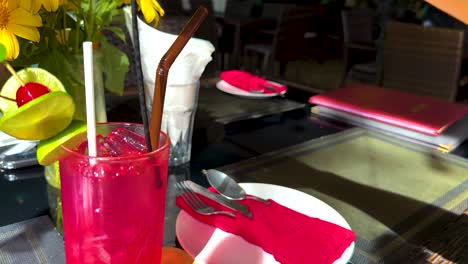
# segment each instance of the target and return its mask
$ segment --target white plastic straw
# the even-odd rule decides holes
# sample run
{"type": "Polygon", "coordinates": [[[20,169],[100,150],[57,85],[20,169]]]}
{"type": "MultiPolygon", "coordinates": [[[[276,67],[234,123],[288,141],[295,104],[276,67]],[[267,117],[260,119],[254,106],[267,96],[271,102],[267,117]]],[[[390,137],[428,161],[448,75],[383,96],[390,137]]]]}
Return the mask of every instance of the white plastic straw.
{"type": "Polygon", "coordinates": [[[96,127],[95,114],[94,91],[93,64],[93,57],[92,42],[87,41],[83,43],[83,48],[84,70],[85,88],[86,108],[87,128],[88,150],[88,155],[94,157],[97,155],[96,144],[96,127]]]}

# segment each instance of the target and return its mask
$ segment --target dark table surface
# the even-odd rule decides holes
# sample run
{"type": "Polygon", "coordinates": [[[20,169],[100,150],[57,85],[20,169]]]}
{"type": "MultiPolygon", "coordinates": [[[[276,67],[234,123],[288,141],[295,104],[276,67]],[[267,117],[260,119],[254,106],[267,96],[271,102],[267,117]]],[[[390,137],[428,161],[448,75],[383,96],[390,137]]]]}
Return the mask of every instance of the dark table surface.
{"type": "MultiPolygon", "coordinates": [[[[215,168],[220,167],[260,155],[259,151],[254,151],[239,145],[229,138],[235,137],[250,136],[255,131],[260,134],[255,136],[269,135],[267,144],[273,149],[296,144],[314,138],[340,131],[341,127],[325,126],[319,121],[309,117],[309,110],[304,107],[295,110],[273,114],[253,119],[234,122],[224,125],[224,130],[221,136],[210,138],[205,126],[201,127],[194,126],[192,155],[190,164],[176,168],[172,168],[170,172],[180,177],[188,178],[204,185],[208,184],[201,176],[200,169],[215,168]],[[278,128],[293,129],[294,134],[273,143],[269,142],[276,133],[278,128]]],[[[46,182],[43,176],[43,169],[40,165],[16,170],[1,170],[0,187],[0,204],[3,212],[0,216],[0,226],[6,225],[48,213],[46,182]]],[[[135,122],[136,118],[127,118],[127,121],[135,122]]],[[[205,117],[197,116],[195,123],[205,117]]],[[[130,104],[126,101],[123,105],[130,104]]],[[[114,116],[111,112],[110,119],[114,116]]]]}
{"type": "MultiPolygon", "coordinates": [[[[349,126],[319,117],[310,114],[310,108],[306,106],[302,108],[256,118],[223,124],[223,135],[216,137],[210,137],[207,126],[195,126],[193,137],[192,157],[189,164],[170,169],[169,176],[167,203],[165,235],[164,244],[173,246],[176,242],[174,230],[175,218],[178,212],[174,202],[175,196],[175,189],[171,187],[174,182],[179,180],[190,179],[204,186],[208,185],[200,171],[204,169],[217,168],[258,156],[264,153],[301,143],[308,140],[339,132],[351,128],[349,126]],[[257,141],[256,148],[249,148],[247,142],[257,141]]],[[[0,227],[9,224],[47,214],[49,209],[48,204],[46,182],[43,176],[43,168],[38,166],[21,169],[2,171],[0,179],[0,207],[2,211],[0,218],[0,227]]],[[[138,121],[138,118],[125,116],[127,120],[122,120],[120,116],[112,111],[128,110],[128,105],[134,105],[137,101],[127,101],[112,109],[109,117],[111,122],[114,116],[120,117],[120,121],[138,121]]],[[[468,159],[468,142],[465,142],[452,153],[468,159]]],[[[196,117],[195,123],[203,118],[203,113],[196,117]]]]}

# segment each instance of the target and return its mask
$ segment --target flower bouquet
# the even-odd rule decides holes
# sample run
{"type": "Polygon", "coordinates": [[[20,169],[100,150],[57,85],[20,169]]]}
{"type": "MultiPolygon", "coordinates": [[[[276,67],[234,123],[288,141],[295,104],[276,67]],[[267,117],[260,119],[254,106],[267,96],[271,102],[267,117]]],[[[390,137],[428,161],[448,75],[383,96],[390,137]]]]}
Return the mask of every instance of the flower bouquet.
{"type": "MultiPolygon", "coordinates": [[[[95,50],[95,75],[103,79],[96,78],[96,90],[101,89],[101,102],[97,102],[97,108],[105,109],[104,102],[104,88],[115,94],[122,95],[124,91],[124,82],[129,65],[128,55],[109,41],[109,36],[122,42],[126,40],[123,24],[123,15],[122,6],[130,2],[119,0],[0,0],[0,41],[7,49],[7,58],[14,66],[22,68],[35,65],[48,71],[60,79],[77,104],[75,119],[84,119],[84,89],[82,69],[82,51],[81,42],[86,41],[93,41],[95,50]]],[[[136,0],[145,19],[145,21],[155,26],[164,12],[156,0],[136,0]]],[[[98,116],[98,120],[106,121],[98,116]]]]}

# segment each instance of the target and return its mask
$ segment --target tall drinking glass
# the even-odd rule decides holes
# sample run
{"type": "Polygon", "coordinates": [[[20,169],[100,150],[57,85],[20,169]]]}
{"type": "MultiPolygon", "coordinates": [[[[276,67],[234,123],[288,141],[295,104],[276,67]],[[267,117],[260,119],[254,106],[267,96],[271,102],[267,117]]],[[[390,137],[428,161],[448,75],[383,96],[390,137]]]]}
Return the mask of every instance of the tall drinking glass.
{"type": "MultiPolygon", "coordinates": [[[[67,263],[93,264],[97,263],[124,264],[132,263],[151,264],[160,263],[161,257],[169,149],[169,138],[161,132],[159,148],[150,153],[129,155],[118,157],[92,157],[78,153],[75,146],[61,147],[67,153],[60,161],[60,170],[65,246],[67,263]]],[[[143,126],[136,124],[97,124],[97,134],[104,136],[116,128],[123,127],[138,134],[143,135],[143,126]]]]}
{"type": "MultiPolygon", "coordinates": [[[[169,159],[169,166],[178,166],[189,162],[190,161],[195,114],[197,109],[199,89],[199,80],[193,83],[180,85],[174,84],[168,84],[166,90],[163,113],[162,117],[161,130],[168,134],[171,140],[171,145],[169,159]]],[[[147,105],[150,116],[151,114],[151,103],[153,99],[153,93],[147,93],[147,105]]],[[[148,92],[152,90],[147,89],[148,92]]],[[[154,87],[154,85],[148,87],[154,87]]]]}

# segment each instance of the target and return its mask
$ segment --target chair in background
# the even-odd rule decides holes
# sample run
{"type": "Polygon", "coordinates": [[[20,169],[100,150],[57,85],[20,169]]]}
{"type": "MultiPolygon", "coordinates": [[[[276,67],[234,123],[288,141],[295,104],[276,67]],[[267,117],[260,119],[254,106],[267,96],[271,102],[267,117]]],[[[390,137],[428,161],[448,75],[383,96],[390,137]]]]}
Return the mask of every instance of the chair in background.
{"type": "MultiPolygon", "coordinates": [[[[249,24],[248,27],[244,31],[243,42],[247,44],[272,44],[276,31],[276,27],[278,24],[278,19],[280,18],[282,10],[284,4],[276,3],[264,3],[261,8],[261,13],[259,19],[253,23],[249,24]]],[[[242,67],[246,67],[246,61],[251,61],[251,57],[245,57],[245,55],[242,59],[242,67]]]]}
{"type": "Polygon", "coordinates": [[[282,8],[282,4],[276,3],[264,3],[262,7],[261,17],[264,18],[275,19],[275,20],[279,18],[281,14],[282,8]]]}
{"type": "Polygon", "coordinates": [[[389,22],[386,27],[384,46],[383,81],[384,88],[402,90],[422,95],[431,96],[451,101],[455,101],[457,94],[459,83],[460,68],[463,52],[463,43],[464,35],[463,31],[451,29],[430,27],[425,27],[417,25],[395,22],[389,22]]]}
{"type": "Polygon", "coordinates": [[[325,7],[322,5],[283,5],[280,18],[276,27],[272,43],[266,44],[250,44],[246,45],[244,51],[246,55],[250,54],[263,56],[263,61],[261,69],[263,75],[268,74],[268,66],[275,61],[280,62],[280,75],[284,75],[286,66],[288,62],[306,59],[316,59],[320,60],[324,53],[323,38],[320,25],[325,13],[325,7]]]}
{"type": "Polygon", "coordinates": [[[323,26],[324,28],[324,32],[325,44],[327,47],[327,52],[328,54],[327,59],[331,59],[334,60],[342,58],[343,30],[341,13],[345,8],[346,0],[335,0],[331,1],[327,1],[327,10],[323,26]]]}
{"type": "Polygon", "coordinates": [[[356,9],[354,10],[346,10],[341,12],[343,31],[343,72],[341,85],[342,83],[342,86],[347,78],[355,81],[374,84],[378,83],[378,66],[376,63],[376,54],[377,48],[373,37],[376,26],[374,13],[370,10],[366,9],[356,9]]]}
{"type": "Polygon", "coordinates": [[[245,22],[252,19],[251,14],[256,0],[227,0],[225,12],[222,16],[218,16],[216,20],[218,24],[219,28],[218,48],[221,60],[221,66],[224,70],[226,63],[228,68],[236,68],[240,55],[241,44],[243,36],[242,30],[243,31],[245,22]]]}
{"type": "Polygon", "coordinates": [[[252,10],[255,4],[256,0],[227,0],[225,12],[224,16],[229,17],[241,18],[244,17],[250,17],[252,13],[252,10]]]}
{"type": "Polygon", "coordinates": [[[219,51],[219,44],[218,46],[219,36],[218,27],[214,13],[212,0],[190,0],[190,13],[193,14],[199,6],[203,6],[209,10],[207,16],[200,26],[198,30],[195,32],[194,37],[210,41],[216,49],[212,55],[213,60],[207,65],[203,74],[204,76],[208,76],[217,75],[221,68],[222,63],[221,59],[221,55],[219,51]]]}
{"type": "Polygon", "coordinates": [[[270,43],[275,34],[275,30],[278,23],[278,19],[281,17],[282,8],[284,4],[272,3],[264,3],[261,11],[260,18],[265,19],[266,23],[264,23],[253,30],[252,29],[249,38],[249,44],[259,42],[254,39],[256,38],[264,39],[267,38],[270,43]]]}

